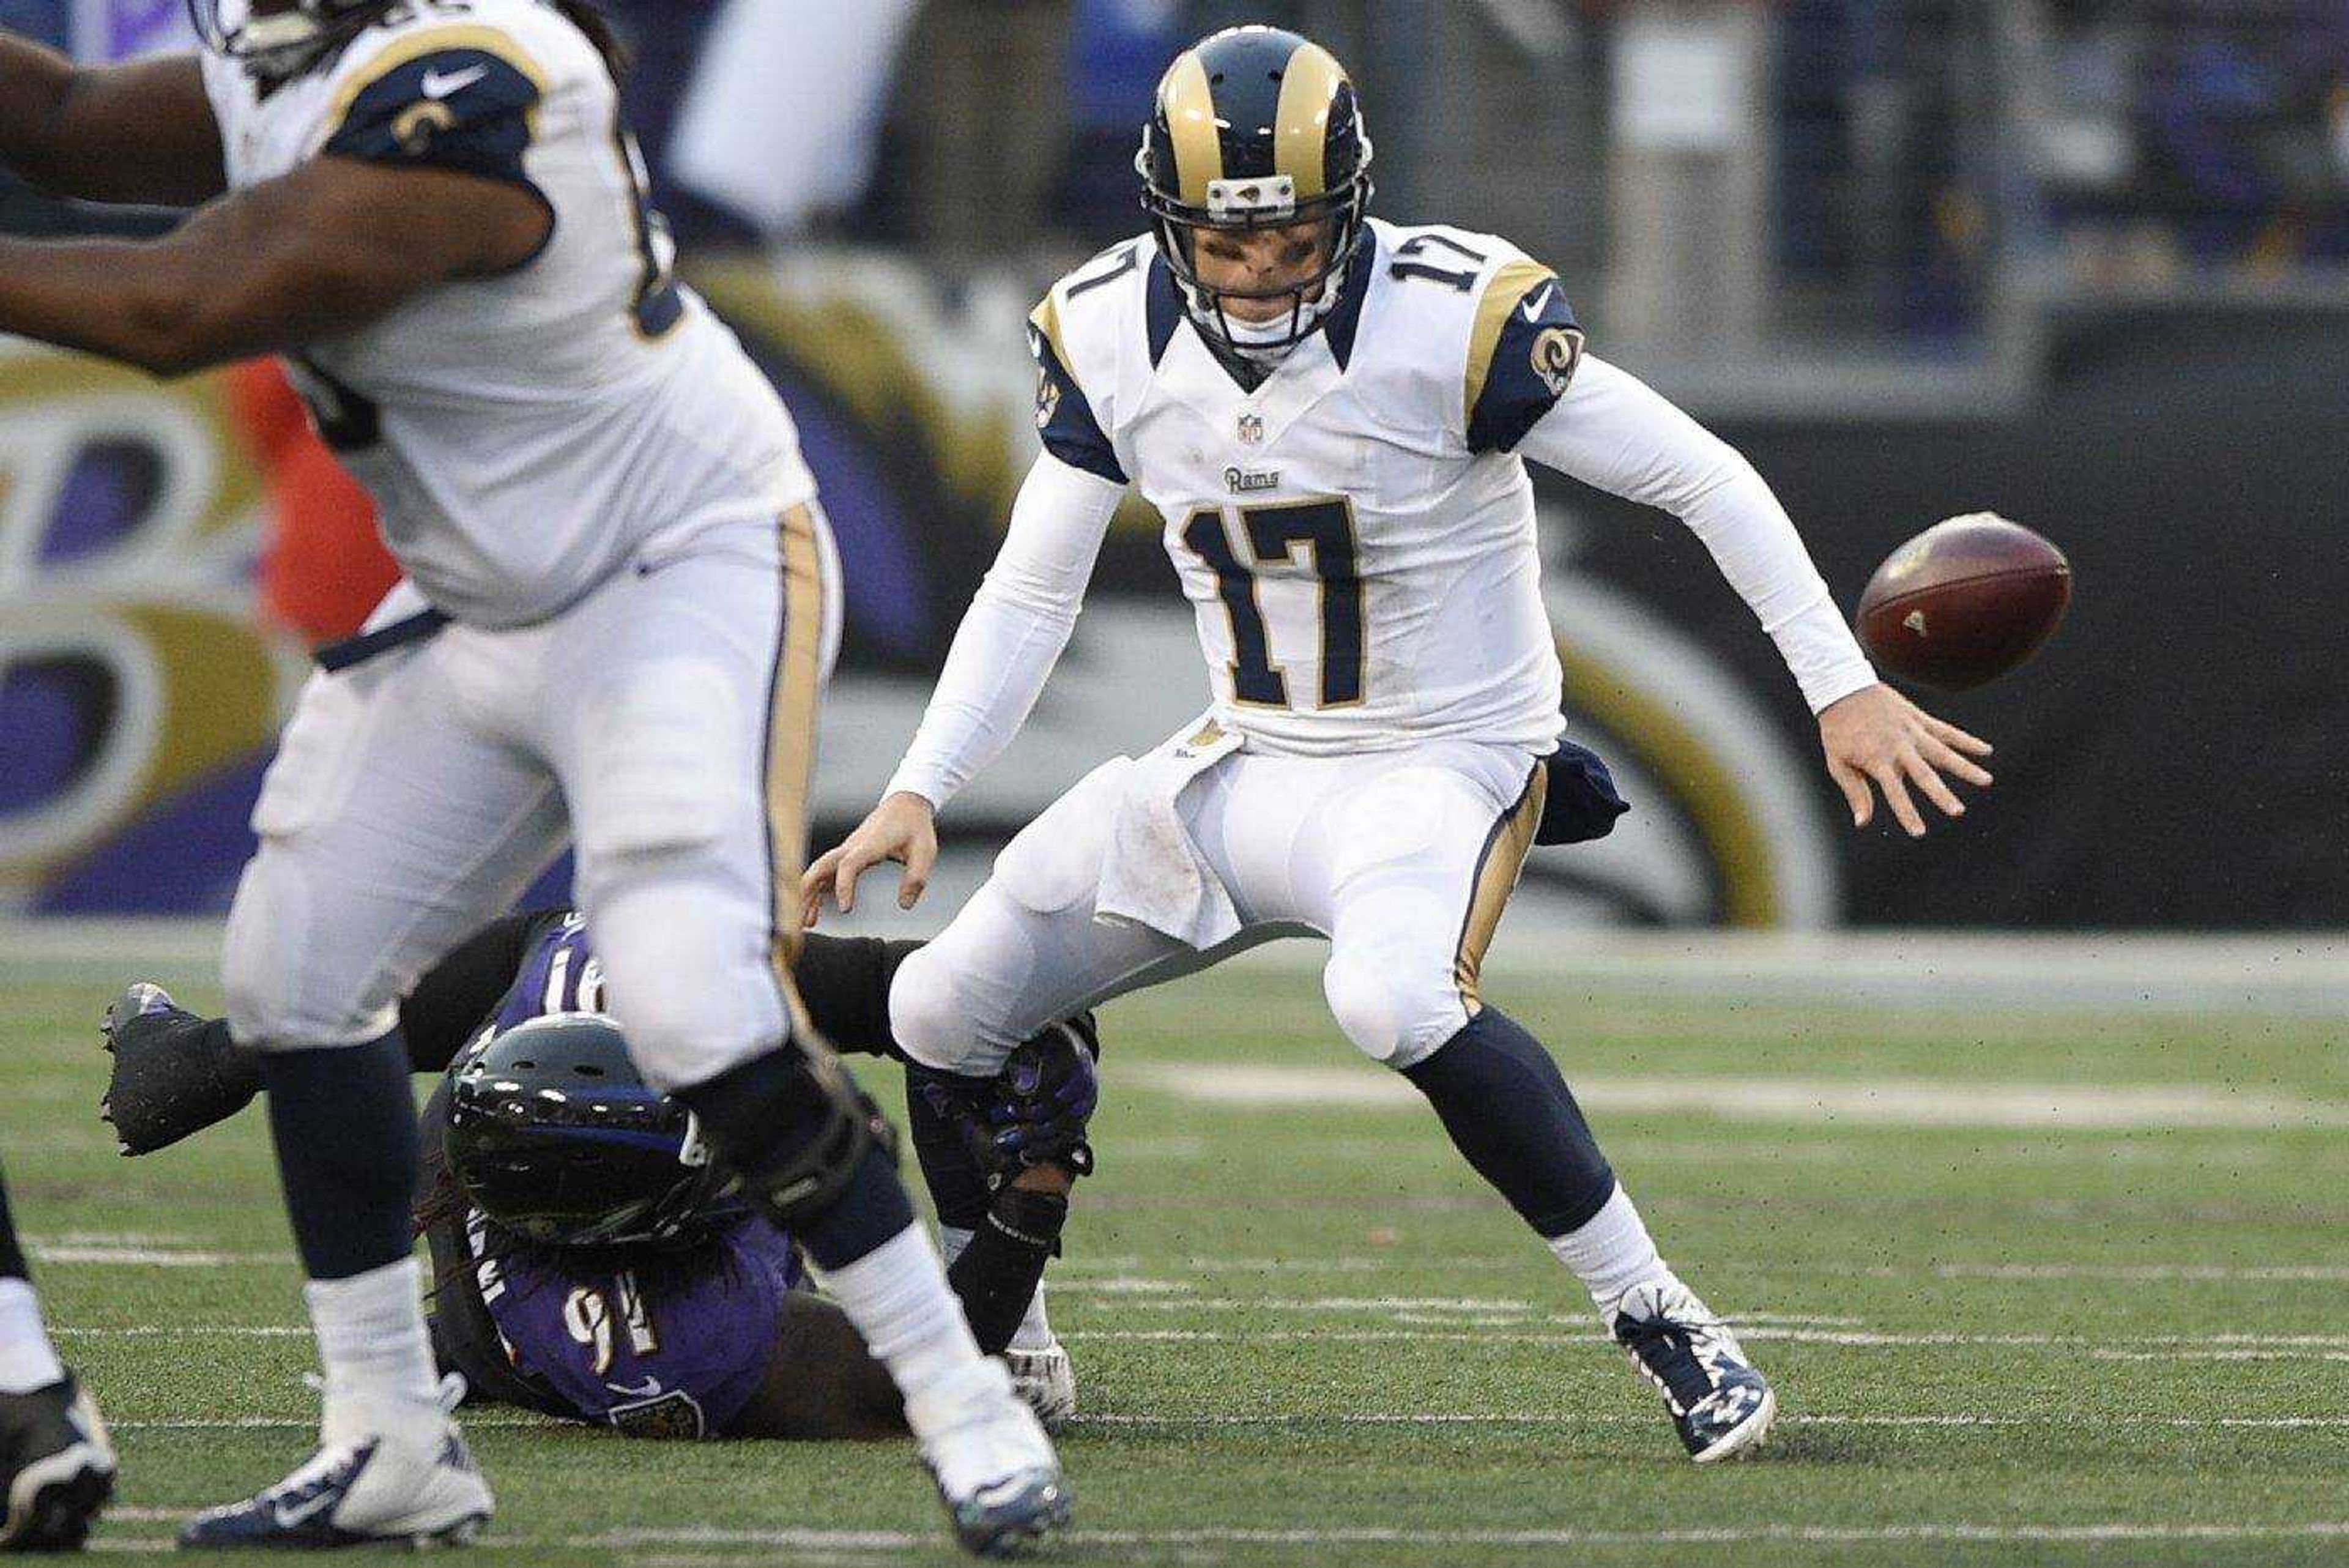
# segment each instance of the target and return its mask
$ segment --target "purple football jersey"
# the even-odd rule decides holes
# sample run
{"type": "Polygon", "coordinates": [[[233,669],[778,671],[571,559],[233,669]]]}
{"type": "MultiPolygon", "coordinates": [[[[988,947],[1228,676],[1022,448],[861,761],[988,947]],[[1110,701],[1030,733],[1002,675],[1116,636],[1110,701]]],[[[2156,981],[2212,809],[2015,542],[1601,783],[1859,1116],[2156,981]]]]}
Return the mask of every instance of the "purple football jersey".
{"type": "MultiPolygon", "coordinates": [[[[785,1295],[807,1285],[803,1265],[785,1232],[749,1214],[725,1223],[709,1245],[683,1251],[647,1247],[585,1254],[533,1246],[499,1235],[474,1211],[458,1237],[453,1218],[433,1240],[436,1274],[455,1264],[494,1331],[502,1359],[523,1386],[503,1395],[554,1413],[647,1437],[697,1438],[720,1435],[760,1387],[774,1345],[785,1295]]],[[[603,978],[580,916],[570,912],[533,934],[513,981],[471,1048],[541,1015],[603,1009],[603,978]]],[[[446,1115],[427,1107],[427,1136],[440,1137],[446,1115]]],[[[481,1345],[470,1353],[475,1361],[496,1355],[481,1345]]]]}
{"type": "Polygon", "coordinates": [[[487,1230],[477,1217],[470,1228],[480,1295],[512,1365],[547,1391],[577,1419],[607,1424],[636,1437],[698,1438],[720,1435],[761,1386],[774,1345],[784,1297],[805,1283],[803,1266],[785,1236],[763,1220],[747,1217],[723,1229],[711,1245],[679,1253],[647,1250],[632,1253],[626,1267],[589,1273],[563,1253],[526,1247],[483,1258],[487,1230]]]}

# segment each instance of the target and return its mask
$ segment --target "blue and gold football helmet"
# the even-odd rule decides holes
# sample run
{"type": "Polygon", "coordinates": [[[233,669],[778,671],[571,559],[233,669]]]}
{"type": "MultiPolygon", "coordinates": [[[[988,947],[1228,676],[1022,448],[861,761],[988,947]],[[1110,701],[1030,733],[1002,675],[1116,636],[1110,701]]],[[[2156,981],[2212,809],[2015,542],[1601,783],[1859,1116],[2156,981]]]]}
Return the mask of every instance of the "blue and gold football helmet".
{"type": "Polygon", "coordinates": [[[1158,243],[1202,329],[1231,345],[1236,339],[1220,294],[1201,285],[1194,248],[1199,230],[1271,230],[1319,220],[1328,226],[1320,265],[1310,276],[1261,297],[1295,296],[1285,338],[1248,337],[1249,348],[1294,344],[1313,332],[1363,236],[1372,154],[1354,88],[1342,67],[1327,50],[1294,32],[1252,25],[1217,32],[1179,55],[1162,79],[1136,164],[1158,243]]]}

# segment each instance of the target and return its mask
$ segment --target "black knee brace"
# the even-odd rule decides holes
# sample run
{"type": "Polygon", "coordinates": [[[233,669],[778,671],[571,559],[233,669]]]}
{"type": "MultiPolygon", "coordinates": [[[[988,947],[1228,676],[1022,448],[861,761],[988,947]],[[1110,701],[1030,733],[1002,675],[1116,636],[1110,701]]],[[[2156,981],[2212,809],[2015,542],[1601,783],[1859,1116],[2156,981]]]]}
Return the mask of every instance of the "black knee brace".
{"type": "Polygon", "coordinates": [[[802,1227],[832,1207],[845,1193],[870,1152],[878,1148],[894,1163],[895,1136],[876,1106],[860,1090],[831,1048],[820,1041],[793,1038],[768,1054],[677,1094],[695,1113],[716,1156],[738,1173],[743,1197],[784,1229],[802,1227]]]}

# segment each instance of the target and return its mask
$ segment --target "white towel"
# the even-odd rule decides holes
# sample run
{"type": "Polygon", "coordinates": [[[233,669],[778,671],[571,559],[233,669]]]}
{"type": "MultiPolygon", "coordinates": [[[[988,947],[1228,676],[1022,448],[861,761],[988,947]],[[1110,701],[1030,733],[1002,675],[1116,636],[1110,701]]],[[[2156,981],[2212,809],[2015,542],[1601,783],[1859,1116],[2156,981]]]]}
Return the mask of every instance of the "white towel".
{"type": "Polygon", "coordinates": [[[1242,738],[1208,718],[1147,753],[1127,770],[1124,792],[1113,819],[1096,898],[1096,918],[1105,922],[1134,925],[1158,931],[1203,951],[1237,936],[1242,924],[1227,890],[1196,847],[1178,809],[1182,792],[1211,767],[1242,749],[1242,738]]]}

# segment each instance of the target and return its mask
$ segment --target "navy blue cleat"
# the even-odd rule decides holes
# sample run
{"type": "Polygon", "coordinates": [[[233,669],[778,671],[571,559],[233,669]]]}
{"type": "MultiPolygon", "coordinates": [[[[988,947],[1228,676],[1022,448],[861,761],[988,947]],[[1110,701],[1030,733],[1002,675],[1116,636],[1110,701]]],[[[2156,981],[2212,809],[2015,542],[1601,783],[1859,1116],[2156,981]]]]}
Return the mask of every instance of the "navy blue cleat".
{"type": "Polygon", "coordinates": [[[1730,1329],[1692,1293],[1675,1282],[1635,1287],[1619,1307],[1612,1332],[1637,1368],[1661,1390],[1684,1446],[1697,1464],[1712,1463],[1752,1452],[1765,1439],[1777,1410],[1775,1391],[1750,1362],[1730,1329]]]}
{"type": "Polygon", "coordinates": [[[328,1444],[283,1482],[248,1500],[210,1510],[189,1522],[178,1539],[181,1550],[324,1550],[366,1546],[440,1547],[469,1544],[494,1510],[491,1492],[454,1424],[443,1419],[437,1431],[371,1436],[353,1445],[328,1444]]]}
{"type": "Polygon", "coordinates": [[[62,1381],[23,1394],[0,1395],[0,1479],[5,1480],[6,1505],[5,1523],[0,1523],[0,1552],[59,1552],[79,1550],[113,1490],[118,1468],[109,1438],[94,1403],[69,1374],[62,1381]]]}
{"type": "Polygon", "coordinates": [[[1019,1555],[1069,1524],[1073,1502],[1056,1455],[1037,1417],[1014,1393],[1002,1364],[989,1358],[954,1376],[946,1387],[927,1390],[907,1401],[907,1413],[958,1542],[966,1551],[984,1558],[1019,1555]]]}

